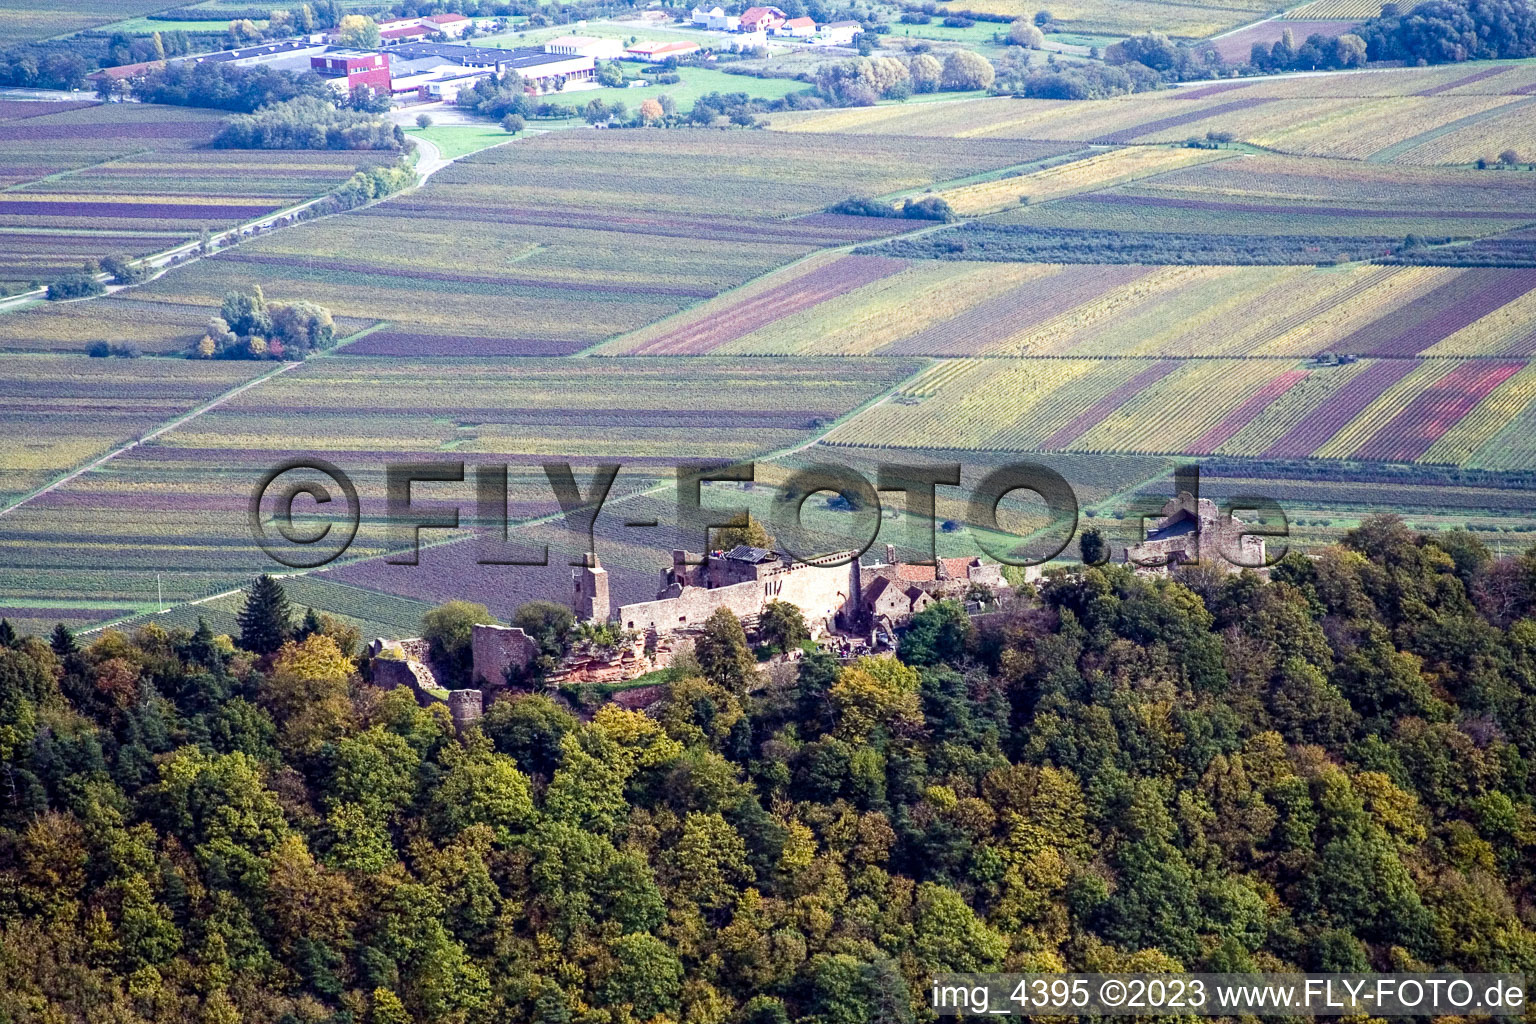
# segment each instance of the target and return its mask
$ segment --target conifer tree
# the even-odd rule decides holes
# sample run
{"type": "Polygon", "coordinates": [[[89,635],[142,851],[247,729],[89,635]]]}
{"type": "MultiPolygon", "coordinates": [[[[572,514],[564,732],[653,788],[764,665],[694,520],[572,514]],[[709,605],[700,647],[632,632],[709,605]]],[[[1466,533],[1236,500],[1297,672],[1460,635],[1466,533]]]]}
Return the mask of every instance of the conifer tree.
{"type": "Polygon", "coordinates": [[[237,618],[240,629],[240,646],[260,655],[274,654],[292,634],[290,605],[281,584],[265,573],[257,579],[248,593],[245,605],[237,618]]]}
{"type": "Polygon", "coordinates": [[[62,622],[56,624],[50,636],[50,645],[54,653],[61,659],[78,650],[78,645],[72,632],[62,622]]]}

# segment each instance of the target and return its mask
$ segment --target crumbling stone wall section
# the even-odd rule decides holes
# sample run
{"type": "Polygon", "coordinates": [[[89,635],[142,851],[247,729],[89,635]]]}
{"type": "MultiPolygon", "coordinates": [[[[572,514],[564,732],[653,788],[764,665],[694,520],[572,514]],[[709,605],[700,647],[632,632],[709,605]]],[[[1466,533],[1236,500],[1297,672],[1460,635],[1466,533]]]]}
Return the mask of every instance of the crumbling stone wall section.
{"type": "Polygon", "coordinates": [[[503,685],[508,668],[525,669],[538,654],[537,644],[520,628],[495,625],[473,625],[472,630],[472,677],[474,681],[494,686],[503,685]]]}
{"type": "Polygon", "coordinates": [[[448,697],[449,712],[457,731],[462,732],[483,716],[483,692],[477,689],[450,690],[448,697]]]}
{"type": "Polygon", "coordinates": [[[371,662],[372,684],[382,689],[392,689],[404,686],[412,690],[419,704],[426,707],[439,699],[430,692],[439,688],[431,668],[419,661],[375,656],[371,662]]]}
{"type": "Polygon", "coordinates": [[[1163,574],[1180,563],[1197,561],[1234,574],[1245,566],[1252,568],[1261,566],[1265,557],[1265,543],[1262,536],[1244,533],[1246,525],[1241,519],[1223,514],[1214,501],[1203,498],[1197,499],[1187,491],[1182,492],[1163,506],[1161,518],[1147,529],[1146,540],[1126,548],[1126,561],[1141,573],[1163,574]]]}

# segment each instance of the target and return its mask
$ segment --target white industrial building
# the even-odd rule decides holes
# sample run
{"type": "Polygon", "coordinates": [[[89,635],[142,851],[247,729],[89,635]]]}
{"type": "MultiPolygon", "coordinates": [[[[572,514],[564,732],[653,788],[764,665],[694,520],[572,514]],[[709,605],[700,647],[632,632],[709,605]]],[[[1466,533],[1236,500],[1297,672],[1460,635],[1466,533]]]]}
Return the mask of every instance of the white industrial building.
{"type": "Polygon", "coordinates": [[[734,32],[738,30],[740,21],[739,16],[726,14],[721,6],[715,6],[708,8],[694,8],[691,13],[691,23],[696,27],[714,31],[734,32]]]}
{"type": "Polygon", "coordinates": [[[622,42],[616,39],[571,35],[550,39],[543,46],[544,52],[553,54],[590,57],[594,59],[614,60],[625,58],[625,52],[622,42]]]}

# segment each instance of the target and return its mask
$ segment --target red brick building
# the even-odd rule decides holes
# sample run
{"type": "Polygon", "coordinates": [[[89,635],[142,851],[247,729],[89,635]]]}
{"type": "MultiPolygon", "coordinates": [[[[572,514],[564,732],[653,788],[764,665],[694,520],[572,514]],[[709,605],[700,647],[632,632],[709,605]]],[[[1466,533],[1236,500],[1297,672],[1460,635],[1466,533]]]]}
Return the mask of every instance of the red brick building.
{"type": "Polygon", "coordinates": [[[388,58],[383,54],[359,51],[334,51],[311,58],[311,67],[317,74],[330,79],[339,90],[349,94],[358,87],[368,88],[373,94],[391,95],[391,78],[388,58]]]}

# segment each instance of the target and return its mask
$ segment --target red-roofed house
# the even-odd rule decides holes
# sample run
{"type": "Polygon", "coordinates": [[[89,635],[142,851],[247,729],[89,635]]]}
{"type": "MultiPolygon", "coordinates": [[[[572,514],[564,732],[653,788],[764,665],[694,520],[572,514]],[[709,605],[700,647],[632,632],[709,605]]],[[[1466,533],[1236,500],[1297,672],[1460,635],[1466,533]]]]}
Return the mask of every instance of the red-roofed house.
{"type": "Polygon", "coordinates": [[[631,59],[659,63],[671,57],[682,57],[697,52],[700,48],[697,43],[682,41],[671,42],[641,42],[626,48],[626,52],[631,59]]]}
{"type": "Polygon", "coordinates": [[[932,582],[937,579],[936,566],[930,565],[907,563],[896,563],[890,567],[894,578],[906,582],[916,583],[921,582],[932,582]]]}
{"type": "Polygon", "coordinates": [[[816,23],[812,17],[800,17],[787,20],[773,31],[775,35],[797,38],[810,38],[816,33],[816,23]]]}
{"type": "Polygon", "coordinates": [[[460,38],[472,24],[472,20],[465,15],[454,13],[445,13],[428,16],[422,19],[422,23],[451,38],[460,38]]]}
{"type": "Polygon", "coordinates": [[[427,26],[418,24],[387,28],[381,28],[379,35],[381,45],[386,46],[398,45],[403,43],[420,42],[428,40],[435,34],[435,30],[427,26]]]}
{"type": "Polygon", "coordinates": [[[86,80],[93,83],[110,82],[114,83],[129,82],[142,78],[151,71],[165,67],[165,60],[137,63],[102,69],[86,76],[86,80]]]}
{"type": "Polygon", "coordinates": [[[754,6],[745,11],[741,16],[739,23],[739,30],[745,32],[772,32],[788,20],[784,12],[776,7],[766,7],[754,6]]]}

